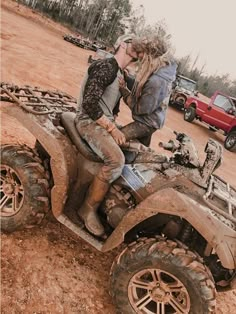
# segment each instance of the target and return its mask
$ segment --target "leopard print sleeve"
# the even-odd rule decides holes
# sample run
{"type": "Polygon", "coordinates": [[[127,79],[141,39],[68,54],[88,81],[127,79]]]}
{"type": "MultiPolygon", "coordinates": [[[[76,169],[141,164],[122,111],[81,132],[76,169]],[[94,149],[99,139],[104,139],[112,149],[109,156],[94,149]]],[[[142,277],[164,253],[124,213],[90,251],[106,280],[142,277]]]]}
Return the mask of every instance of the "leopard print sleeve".
{"type": "Polygon", "coordinates": [[[83,109],[89,116],[93,120],[97,120],[104,114],[99,104],[99,100],[102,96],[107,86],[111,84],[116,78],[119,67],[117,62],[115,58],[110,58],[108,59],[100,60],[94,63],[89,67],[88,72],[88,78],[85,86],[82,104],[83,109]]]}

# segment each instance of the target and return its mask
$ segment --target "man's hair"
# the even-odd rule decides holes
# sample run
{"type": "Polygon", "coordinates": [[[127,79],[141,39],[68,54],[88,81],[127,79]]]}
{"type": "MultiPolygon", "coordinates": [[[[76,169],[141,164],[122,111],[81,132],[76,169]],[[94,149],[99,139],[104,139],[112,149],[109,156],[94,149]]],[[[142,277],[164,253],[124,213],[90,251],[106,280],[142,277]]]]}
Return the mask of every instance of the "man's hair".
{"type": "Polygon", "coordinates": [[[131,34],[125,34],[127,35],[123,35],[119,37],[118,37],[114,45],[115,52],[117,51],[119,47],[122,42],[129,43],[131,43],[135,37],[135,35],[131,34]]]}

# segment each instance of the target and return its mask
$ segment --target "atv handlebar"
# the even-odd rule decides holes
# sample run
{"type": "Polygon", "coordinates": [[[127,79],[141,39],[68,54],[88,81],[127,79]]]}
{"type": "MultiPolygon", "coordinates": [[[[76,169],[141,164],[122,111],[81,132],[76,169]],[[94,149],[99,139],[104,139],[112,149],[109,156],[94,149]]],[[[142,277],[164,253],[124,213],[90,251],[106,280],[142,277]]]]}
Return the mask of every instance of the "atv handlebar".
{"type": "Polygon", "coordinates": [[[183,133],[178,133],[177,131],[173,131],[176,136],[176,140],[178,141],[171,140],[170,139],[168,143],[159,142],[159,147],[161,147],[172,152],[173,153],[173,157],[171,158],[175,163],[183,165],[191,165],[197,168],[201,165],[200,164],[197,151],[193,142],[191,138],[185,134],[183,133]]]}
{"type": "Polygon", "coordinates": [[[159,142],[159,147],[163,148],[164,149],[169,151],[174,152],[179,148],[179,144],[178,147],[175,142],[173,140],[169,140],[169,142],[167,143],[159,142]]]}

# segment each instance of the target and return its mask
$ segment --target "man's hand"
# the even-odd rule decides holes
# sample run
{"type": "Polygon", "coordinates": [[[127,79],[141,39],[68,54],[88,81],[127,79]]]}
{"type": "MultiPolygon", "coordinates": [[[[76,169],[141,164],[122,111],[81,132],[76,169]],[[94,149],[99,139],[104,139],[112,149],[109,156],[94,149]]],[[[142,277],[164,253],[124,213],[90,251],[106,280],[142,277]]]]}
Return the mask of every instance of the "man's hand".
{"type": "Polygon", "coordinates": [[[97,120],[96,119],[96,123],[102,127],[107,130],[107,132],[111,134],[111,135],[114,139],[118,145],[121,145],[125,143],[126,141],[125,135],[116,127],[115,123],[114,123],[108,119],[105,115],[104,115],[97,120]]]}
{"type": "Polygon", "coordinates": [[[125,143],[126,141],[125,135],[117,128],[115,127],[110,133],[111,135],[114,139],[118,145],[121,145],[125,143]]]}

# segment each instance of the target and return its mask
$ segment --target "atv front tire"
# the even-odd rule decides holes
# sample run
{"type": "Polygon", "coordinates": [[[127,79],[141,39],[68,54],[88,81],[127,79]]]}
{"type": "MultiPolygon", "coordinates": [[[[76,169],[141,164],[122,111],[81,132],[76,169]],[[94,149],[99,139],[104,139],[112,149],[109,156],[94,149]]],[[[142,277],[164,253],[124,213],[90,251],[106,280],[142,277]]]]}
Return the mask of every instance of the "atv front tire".
{"type": "Polygon", "coordinates": [[[119,313],[125,314],[144,313],[180,313],[205,314],[214,312],[215,304],[215,289],[211,274],[207,268],[201,262],[199,257],[194,253],[176,242],[162,239],[158,239],[140,239],[140,241],[130,245],[117,257],[112,266],[111,273],[111,294],[117,307],[119,313]]]}
{"type": "Polygon", "coordinates": [[[195,119],[196,115],[196,111],[194,107],[187,107],[189,108],[185,109],[184,114],[184,120],[188,122],[192,122],[195,119]]]}
{"type": "Polygon", "coordinates": [[[10,145],[4,145],[0,148],[1,158],[1,177],[0,188],[1,194],[0,209],[1,213],[0,217],[1,227],[2,231],[10,232],[27,227],[31,227],[40,223],[49,209],[49,192],[48,175],[42,165],[42,161],[33,150],[26,146],[10,145]]]}

